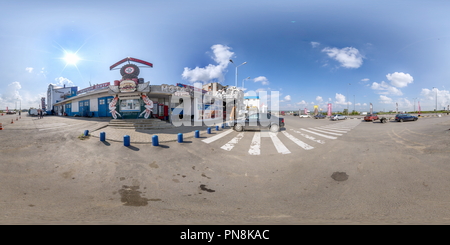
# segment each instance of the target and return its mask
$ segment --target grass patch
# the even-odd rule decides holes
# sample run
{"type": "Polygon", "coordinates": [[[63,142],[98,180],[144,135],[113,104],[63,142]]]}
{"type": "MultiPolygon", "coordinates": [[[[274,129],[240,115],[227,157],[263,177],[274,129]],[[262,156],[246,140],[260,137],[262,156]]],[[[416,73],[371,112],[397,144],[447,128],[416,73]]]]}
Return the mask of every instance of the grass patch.
{"type": "Polygon", "coordinates": [[[77,137],[81,140],[89,139],[91,135],[89,133],[86,137],[84,134],[84,133],[80,135],[77,137]]]}

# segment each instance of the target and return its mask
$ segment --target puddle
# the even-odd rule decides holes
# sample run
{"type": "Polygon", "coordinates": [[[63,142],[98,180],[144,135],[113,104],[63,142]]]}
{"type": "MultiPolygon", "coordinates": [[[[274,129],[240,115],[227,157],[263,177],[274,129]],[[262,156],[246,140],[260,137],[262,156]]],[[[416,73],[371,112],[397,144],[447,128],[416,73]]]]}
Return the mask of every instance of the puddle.
{"type": "Polygon", "coordinates": [[[206,188],[206,185],[202,185],[204,184],[200,185],[200,189],[204,191],[211,192],[215,192],[215,190],[210,189],[206,188]]]}
{"type": "Polygon", "coordinates": [[[148,201],[152,201],[159,200],[161,199],[149,199],[141,197],[141,192],[136,190],[139,189],[139,186],[128,186],[124,185],[118,192],[121,196],[121,200],[124,204],[122,205],[127,206],[144,206],[148,205],[148,201]]]}
{"type": "Polygon", "coordinates": [[[336,181],[344,181],[348,179],[349,175],[348,175],[344,172],[335,172],[330,176],[336,181]]]}

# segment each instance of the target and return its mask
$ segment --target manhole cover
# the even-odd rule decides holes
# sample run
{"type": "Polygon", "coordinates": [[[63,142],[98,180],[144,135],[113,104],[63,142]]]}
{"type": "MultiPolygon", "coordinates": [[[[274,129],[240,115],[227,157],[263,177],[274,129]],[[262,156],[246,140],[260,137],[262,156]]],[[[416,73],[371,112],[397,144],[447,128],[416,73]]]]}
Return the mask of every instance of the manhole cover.
{"type": "Polygon", "coordinates": [[[335,172],[330,176],[336,181],[344,181],[348,179],[349,175],[348,175],[344,172],[335,172]]]}

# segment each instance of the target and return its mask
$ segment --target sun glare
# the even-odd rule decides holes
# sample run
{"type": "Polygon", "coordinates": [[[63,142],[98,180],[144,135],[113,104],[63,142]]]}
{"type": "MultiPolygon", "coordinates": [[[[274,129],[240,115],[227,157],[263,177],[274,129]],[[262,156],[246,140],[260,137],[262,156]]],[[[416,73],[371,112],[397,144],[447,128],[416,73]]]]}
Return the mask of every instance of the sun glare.
{"type": "Polygon", "coordinates": [[[77,61],[81,60],[80,59],[76,54],[72,53],[66,53],[65,58],[64,56],[64,60],[68,63],[66,64],[76,65],[77,61]]]}

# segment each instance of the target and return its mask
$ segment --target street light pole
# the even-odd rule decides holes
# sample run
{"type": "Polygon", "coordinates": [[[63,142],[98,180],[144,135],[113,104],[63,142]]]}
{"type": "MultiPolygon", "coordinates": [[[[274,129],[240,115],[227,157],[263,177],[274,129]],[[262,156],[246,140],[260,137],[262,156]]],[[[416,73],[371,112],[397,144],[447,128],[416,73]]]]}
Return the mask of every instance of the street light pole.
{"type": "Polygon", "coordinates": [[[433,89],[436,89],[436,94],[435,98],[436,98],[435,110],[437,113],[437,88],[433,87],[433,89]]]}
{"type": "Polygon", "coordinates": [[[414,100],[414,113],[416,113],[415,104],[415,102],[417,98],[413,98],[414,100]]]}
{"type": "Polygon", "coordinates": [[[235,77],[235,87],[237,87],[238,73],[238,67],[243,65],[247,63],[248,62],[245,62],[240,65],[236,66],[232,60],[230,59],[229,61],[234,64],[236,68],[235,77]]]}
{"type": "Polygon", "coordinates": [[[244,86],[244,81],[250,79],[250,77],[245,78],[247,79],[243,79],[242,85],[242,89],[243,91],[245,87],[244,86]]]}
{"type": "Polygon", "coordinates": [[[348,94],[349,86],[351,85],[349,82],[348,86],[349,85],[347,89],[347,117],[349,114],[349,105],[348,96],[349,92],[348,94]]]}

